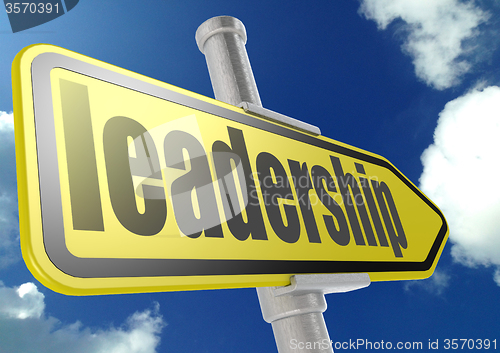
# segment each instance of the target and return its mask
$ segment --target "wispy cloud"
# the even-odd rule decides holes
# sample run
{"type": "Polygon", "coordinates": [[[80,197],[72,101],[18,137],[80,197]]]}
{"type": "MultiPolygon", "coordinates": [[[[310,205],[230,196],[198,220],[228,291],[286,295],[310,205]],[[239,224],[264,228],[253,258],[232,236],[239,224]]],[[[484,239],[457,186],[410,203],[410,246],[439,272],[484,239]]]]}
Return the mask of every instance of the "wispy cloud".
{"type": "Polygon", "coordinates": [[[420,288],[431,294],[441,295],[448,286],[449,284],[450,276],[444,272],[436,270],[431,277],[425,280],[407,281],[404,284],[404,288],[406,291],[410,291],[414,288],[420,288]]]}
{"type": "Polygon", "coordinates": [[[500,87],[490,86],[482,90],[474,89],[462,96],[448,103],[440,114],[437,127],[434,133],[434,143],[425,150],[422,156],[424,170],[420,178],[420,188],[441,208],[449,223],[450,229],[450,239],[454,245],[451,250],[454,259],[467,266],[474,267],[480,265],[496,267],[496,281],[500,286],[500,184],[497,179],[500,174],[500,165],[498,155],[500,148],[500,121],[499,117],[500,105],[500,87]]]}
{"type": "Polygon", "coordinates": [[[110,327],[105,329],[93,330],[78,322],[68,325],[62,323],[55,318],[44,316],[44,296],[33,283],[26,283],[16,288],[5,287],[0,281],[0,352],[5,353],[31,352],[44,353],[99,353],[103,352],[114,353],[155,353],[160,341],[160,335],[164,322],[159,313],[159,304],[152,309],[132,314],[121,327],[110,327]]]}
{"type": "Polygon", "coordinates": [[[427,84],[439,90],[451,87],[459,83],[462,76],[471,69],[471,64],[467,58],[473,56],[475,47],[468,42],[479,34],[478,27],[489,19],[489,14],[478,7],[471,1],[467,2],[456,0],[362,0],[359,12],[367,18],[376,22],[379,29],[384,30],[393,22],[399,20],[404,22],[403,26],[405,37],[403,51],[412,57],[416,75],[427,84]]]}
{"type": "Polygon", "coordinates": [[[0,111],[0,268],[3,268],[20,259],[19,244],[18,210],[17,203],[17,189],[15,165],[15,150],[14,143],[13,114],[0,111]]]}

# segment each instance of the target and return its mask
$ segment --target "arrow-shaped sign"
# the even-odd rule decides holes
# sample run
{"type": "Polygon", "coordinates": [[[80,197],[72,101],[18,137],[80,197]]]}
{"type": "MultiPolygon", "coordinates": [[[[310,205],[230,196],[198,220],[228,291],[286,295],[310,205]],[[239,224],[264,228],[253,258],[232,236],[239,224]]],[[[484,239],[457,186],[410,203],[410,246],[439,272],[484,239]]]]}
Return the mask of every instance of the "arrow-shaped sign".
{"type": "Polygon", "coordinates": [[[54,46],[36,45],[20,51],[13,64],[14,105],[22,251],[28,267],[41,282],[54,290],[70,294],[90,294],[286,285],[292,274],[368,272],[372,281],[426,278],[432,274],[447,237],[448,229],[442,213],[419,189],[383,157],[327,138],[275,123],[247,113],[241,109],[54,46]]]}

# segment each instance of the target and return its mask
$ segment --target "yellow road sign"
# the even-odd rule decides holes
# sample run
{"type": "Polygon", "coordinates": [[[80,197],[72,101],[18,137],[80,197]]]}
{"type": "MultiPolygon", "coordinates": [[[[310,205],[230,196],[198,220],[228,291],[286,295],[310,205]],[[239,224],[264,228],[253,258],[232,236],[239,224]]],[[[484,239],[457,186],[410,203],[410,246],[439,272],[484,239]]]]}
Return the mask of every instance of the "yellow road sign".
{"type": "Polygon", "coordinates": [[[336,141],[275,123],[246,113],[241,109],[54,46],[33,45],[20,52],[13,63],[13,88],[22,254],[30,270],[43,284],[56,291],[75,295],[285,285],[292,274],[368,272],[372,281],[426,278],[432,274],[447,237],[448,227],[440,210],[387,160],[382,157],[336,141]]]}

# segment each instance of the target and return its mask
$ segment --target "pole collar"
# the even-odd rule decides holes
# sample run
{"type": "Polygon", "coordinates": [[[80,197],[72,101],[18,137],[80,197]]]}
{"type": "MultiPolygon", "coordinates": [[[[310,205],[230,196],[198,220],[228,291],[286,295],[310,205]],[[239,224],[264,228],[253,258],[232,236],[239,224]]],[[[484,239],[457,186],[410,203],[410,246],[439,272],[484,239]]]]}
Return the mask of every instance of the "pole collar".
{"type": "Polygon", "coordinates": [[[207,40],[214,35],[221,33],[237,33],[242,39],[244,44],[246,44],[247,38],[246,30],[242,22],[236,18],[229,16],[217,16],[209,19],[202,23],[198,28],[196,32],[195,37],[199,49],[204,55],[204,45],[207,40]]]}

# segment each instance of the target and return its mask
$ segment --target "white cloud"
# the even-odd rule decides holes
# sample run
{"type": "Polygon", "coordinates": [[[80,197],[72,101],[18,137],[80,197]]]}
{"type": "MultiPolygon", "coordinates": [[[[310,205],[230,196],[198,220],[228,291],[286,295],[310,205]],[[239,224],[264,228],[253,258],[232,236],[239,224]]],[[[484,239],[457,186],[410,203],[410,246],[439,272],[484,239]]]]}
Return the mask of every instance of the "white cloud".
{"type": "Polygon", "coordinates": [[[0,268],[3,268],[20,259],[19,248],[19,237],[16,176],[15,165],[15,150],[14,143],[13,114],[0,111],[0,268]]]}
{"type": "Polygon", "coordinates": [[[461,77],[471,69],[471,63],[464,58],[474,51],[474,47],[466,45],[466,41],[475,38],[478,33],[478,26],[488,20],[489,14],[476,7],[472,1],[443,0],[362,0],[359,12],[367,18],[376,22],[379,29],[384,30],[391,23],[399,19],[405,22],[404,30],[407,35],[403,48],[404,52],[412,57],[416,75],[427,84],[439,90],[451,87],[459,83],[461,77]]]}
{"type": "Polygon", "coordinates": [[[497,285],[500,286],[500,269],[498,266],[494,274],[494,279],[497,285]]]}
{"type": "Polygon", "coordinates": [[[450,229],[450,240],[454,244],[451,250],[454,260],[471,267],[480,265],[497,267],[496,280],[500,286],[500,184],[498,180],[500,173],[499,153],[500,149],[500,87],[491,86],[482,90],[474,89],[468,93],[448,103],[440,114],[437,127],[434,133],[434,143],[427,148],[421,156],[424,170],[420,178],[420,188],[441,208],[447,219],[450,229]]]}
{"type": "Polygon", "coordinates": [[[158,303],[153,309],[135,313],[128,318],[125,324],[118,328],[112,327],[105,329],[94,330],[84,327],[82,323],[78,322],[68,325],[63,324],[53,317],[44,317],[44,297],[33,283],[26,283],[17,288],[5,287],[0,281],[0,353],[32,353],[67,353],[154,353],[160,341],[160,335],[164,322],[159,313],[158,303]]]}
{"type": "Polygon", "coordinates": [[[405,291],[409,291],[413,288],[421,288],[431,294],[441,295],[446,288],[448,287],[449,283],[450,276],[444,272],[435,270],[433,274],[430,278],[422,280],[409,281],[405,281],[404,286],[405,291]]]}
{"type": "Polygon", "coordinates": [[[44,295],[37,290],[36,286],[32,283],[26,283],[15,289],[4,287],[0,281],[0,321],[2,316],[10,318],[24,319],[29,318],[40,318],[45,308],[44,301],[44,295]]]}
{"type": "Polygon", "coordinates": [[[0,111],[0,131],[13,131],[13,114],[12,112],[8,113],[3,111],[0,111]]]}

